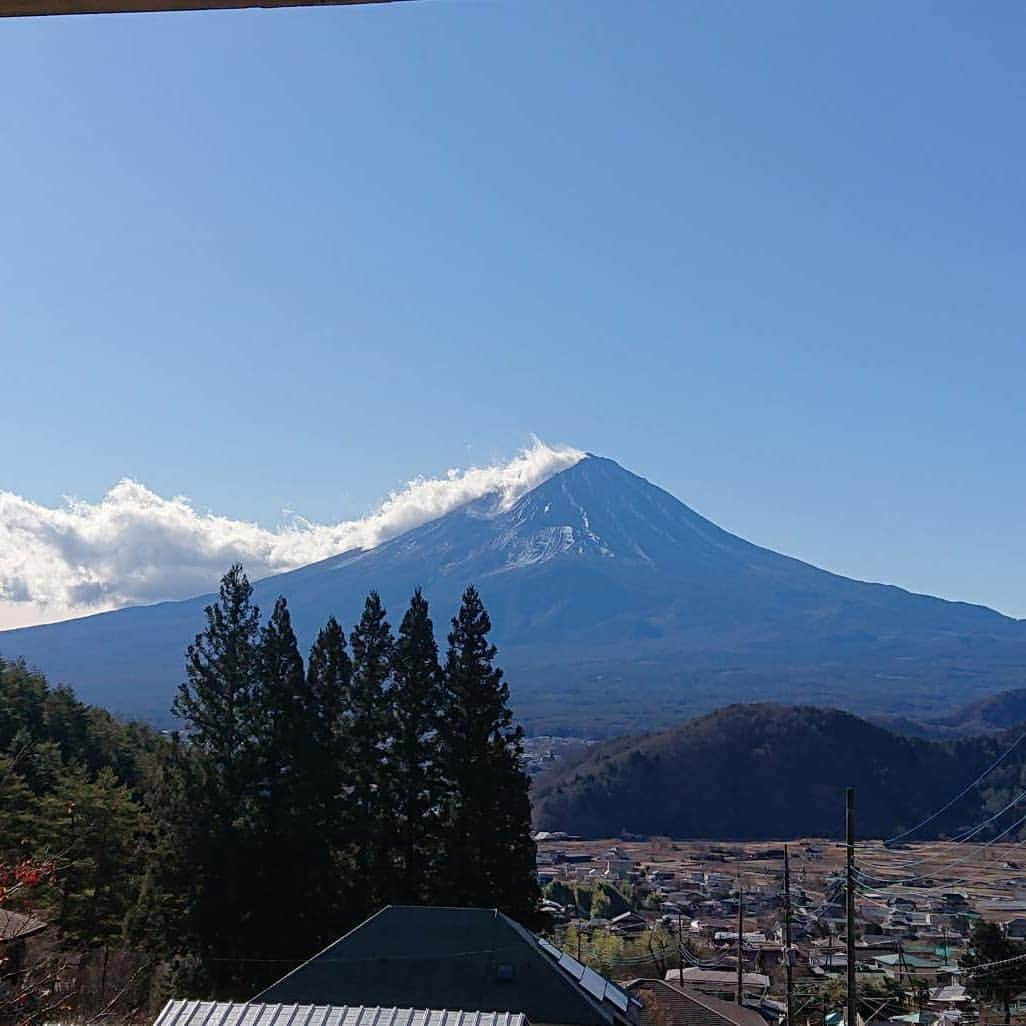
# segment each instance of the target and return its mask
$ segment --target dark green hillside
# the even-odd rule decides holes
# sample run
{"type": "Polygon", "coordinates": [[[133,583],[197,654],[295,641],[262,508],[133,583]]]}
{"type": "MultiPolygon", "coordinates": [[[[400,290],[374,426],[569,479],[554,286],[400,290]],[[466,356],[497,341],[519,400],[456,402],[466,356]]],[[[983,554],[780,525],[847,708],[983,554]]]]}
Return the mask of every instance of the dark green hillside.
{"type": "MultiPolygon", "coordinates": [[[[828,836],[840,833],[843,788],[857,788],[860,835],[885,838],[920,821],[975,779],[1005,749],[1015,733],[941,742],[898,736],[841,710],[759,704],[732,706],[663,732],[618,739],[595,747],[574,763],[559,764],[535,785],[535,816],[539,828],[574,832],[588,836],[611,836],[622,832],[730,839],[758,839],[805,835],[828,836]]],[[[979,818],[980,809],[996,810],[1011,798],[1022,777],[1026,743],[986,780],[985,788],[971,792],[920,836],[949,834],[979,818]]]]}

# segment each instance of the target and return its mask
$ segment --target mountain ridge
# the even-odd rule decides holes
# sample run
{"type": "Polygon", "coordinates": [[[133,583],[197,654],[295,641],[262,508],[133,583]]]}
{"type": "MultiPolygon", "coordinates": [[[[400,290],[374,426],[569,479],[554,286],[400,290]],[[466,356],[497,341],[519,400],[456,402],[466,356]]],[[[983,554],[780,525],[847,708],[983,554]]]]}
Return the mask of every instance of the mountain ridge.
{"type": "MultiPolygon", "coordinates": [[[[536,827],[596,838],[630,834],[734,840],[755,840],[807,836],[836,836],[840,833],[843,789],[854,785],[859,797],[859,828],[861,836],[889,837],[920,824],[1007,752],[1007,757],[985,779],[916,833],[916,839],[943,838],[1003,807],[1019,790],[1026,752],[1010,746],[1026,727],[954,741],[934,741],[898,735],[843,710],[766,703],[733,705],[690,720],[671,729],[606,741],[555,765],[535,779],[533,796],[536,827]]],[[[1014,823],[1015,811],[977,838],[985,841],[1014,823]]]]}
{"type": "MultiPolygon", "coordinates": [[[[515,709],[531,731],[574,733],[590,722],[603,734],[674,721],[730,700],[774,699],[834,704],[883,715],[935,713],[1026,679],[1025,625],[987,607],[925,596],[887,584],[855,581],[754,544],[722,529],[661,488],[602,457],[588,455],[505,506],[491,493],[370,549],[354,549],[254,583],[255,597],[268,610],[279,592],[287,597],[301,641],[307,645],[330,614],[351,626],[368,591],[377,589],[397,622],[414,586],[423,587],[439,628],[455,610],[463,587],[474,582],[482,592],[513,690],[515,709]],[[898,689],[911,703],[909,710],[895,707],[898,689]]],[[[24,656],[54,677],[73,683],[86,699],[125,713],[159,718],[181,676],[184,650],[200,626],[209,595],[0,633],[0,653],[24,656]]]]}

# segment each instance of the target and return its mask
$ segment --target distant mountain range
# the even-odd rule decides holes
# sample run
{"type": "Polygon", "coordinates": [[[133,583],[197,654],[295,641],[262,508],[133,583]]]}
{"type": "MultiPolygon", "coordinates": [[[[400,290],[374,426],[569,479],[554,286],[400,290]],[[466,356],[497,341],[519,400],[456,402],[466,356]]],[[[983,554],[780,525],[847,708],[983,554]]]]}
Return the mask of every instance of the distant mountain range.
{"type": "MultiPolygon", "coordinates": [[[[965,827],[987,819],[1021,793],[1021,777],[1026,765],[1026,744],[1011,746],[1026,726],[1002,733],[942,742],[899,736],[847,713],[831,709],[758,704],[732,706],[692,720],[671,730],[607,741],[558,763],[534,781],[535,824],[541,829],[605,838],[622,834],[663,835],[679,838],[758,839],[841,836],[844,787],[856,787],[858,832],[861,837],[887,838],[916,826],[942,808],[1011,747],[1011,752],[983,782],[914,834],[916,840],[953,836],[965,827]]],[[[1021,819],[1022,807],[1014,807],[974,836],[979,841],[994,838],[1021,819]]],[[[1025,832],[1021,824],[1005,836],[1014,841],[1025,832]]]]}
{"type": "Polygon", "coordinates": [[[1026,722],[1026,689],[1014,689],[983,698],[944,714],[916,719],[905,716],[869,716],[871,721],[893,732],[908,736],[936,739],[954,738],[999,732],[1015,725],[1026,722]]]}
{"type": "MultiPolygon", "coordinates": [[[[378,589],[397,623],[413,588],[420,584],[431,602],[440,641],[466,583],[477,583],[490,612],[517,713],[529,732],[599,736],[677,723],[687,716],[734,701],[767,700],[839,706],[866,714],[922,720],[942,715],[956,705],[1026,683],[1026,624],[984,607],[913,594],[896,587],[850,580],[750,543],[724,531],[663,490],[606,459],[588,456],[504,508],[497,497],[485,497],[373,549],[348,552],[256,583],[256,599],[267,610],[279,593],[287,596],[302,641],[308,644],[330,613],[351,626],[369,589],[378,589]]],[[[161,720],[182,674],[185,648],[202,625],[205,596],[0,633],[0,654],[25,657],[55,680],[73,684],[83,698],[119,712],[161,720]]]]}

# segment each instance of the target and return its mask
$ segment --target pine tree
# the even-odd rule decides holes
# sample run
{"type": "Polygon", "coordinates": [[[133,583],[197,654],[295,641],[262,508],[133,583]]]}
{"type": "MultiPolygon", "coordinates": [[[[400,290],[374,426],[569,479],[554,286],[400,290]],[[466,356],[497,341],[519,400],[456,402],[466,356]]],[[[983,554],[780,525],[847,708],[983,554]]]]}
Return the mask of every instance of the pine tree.
{"type": "Polygon", "coordinates": [[[258,771],[267,776],[295,777],[297,760],[306,738],[312,712],[306,677],[286,600],[279,595],[269,619],[262,629],[257,650],[255,687],[250,711],[253,718],[251,729],[260,750],[262,764],[258,771]]]}
{"type": "Polygon", "coordinates": [[[436,887],[440,839],[440,814],[443,801],[443,782],[436,741],[442,709],[443,691],[437,648],[427,602],[418,587],[400,626],[392,661],[393,683],[390,695],[393,742],[389,751],[390,777],[395,790],[394,818],[397,837],[395,900],[410,903],[427,903],[436,887]]]}
{"type": "Polygon", "coordinates": [[[357,921],[351,909],[351,895],[338,881],[353,879],[352,836],[355,823],[350,813],[349,798],[353,776],[348,740],[348,725],[350,718],[352,666],[347,649],[345,632],[332,616],[320,631],[310,651],[307,668],[308,689],[316,714],[306,748],[308,771],[315,787],[314,807],[310,817],[328,847],[330,876],[318,890],[321,907],[321,940],[326,942],[338,936],[357,921]]]}
{"type": "Polygon", "coordinates": [[[320,716],[300,655],[286,600],[280,596],[260,636],[252,709],[253,763],[254,784],[252,827],[261,855],[256,867],[255,908],[256,930],[265,937],[266,958],[299,961],[324,940],[326,904],[333,889],[335,876],[329,837],[322,830],[322,764],[317,751],[320,716]]]}
{"type": "Polygon", "coordinates": [[[144,821],[141,809],[110,768],[103,768],[93,781],[82,767],[72,765],[64,772],[54,792],[43,800],[41,809],[47,830],[49,850],[58,853],[58,888],[60,896],[56,911],[56,922],[64,936],[86,945],[107,947],[121,939],[126,917],[130,910],[136,877],[141,875],[140,844],[144,821]]]}
{"type": "Polygon", "coordinates": [[[515,726],[508,703],[509,693],[501,669],[495,666],[496,647],[489,642],[490,621],[476,588],[467,587],[457,616],[452,620],[445,670],[445,706],[440,736],[449,793],[448,806],[446,873],[450,899],[455,904],[497,907],[529,926],[537,921],[539,896],[535,870],[535,847],[531,834],[529,780],[523,770],[522,728],[515,726]]]}
{"type": "Polygon", "coordinates": [[[349,768],[347,798],[350,827],[348,838],[354,869],[354,908],[371,912],[392,890],[393,880],[391,852],[392,834],[390,823],[394,794],[393,782],[389,779],[386,755],[390,742],[389,689],[394,639],[378,594],[372,591],[366,600],[361,619],[351,634],[352,667],[348,708],[343,711],[339,740],[346,750],[346,764],[349,768]]]}
{"type": "MultiPolygon", "coordinates": [[[[339,751],[339,735],[344,715],[349,713],[352,664],[347,650],[345,633],[336,619],[332,616],[320,631],[309,655],[307,673],[309,690],[318,714],[316,749],[322,758],[333,764],[335,773],[340,772],[342,755],[339,751]]],[[[332,784],[331,791],[337,794],[339,787],[332,784]]]]}
{"type": "Polygon", "coordinates": [[[237,799],[244,775],[242,764],[248,751],[248,723],[256,669],[259,610],[252,602],[252,588],[240,564],[234,564],[220,582],[218,601],[205,609],[207,627],[187,650],[187,681],[181,684],[171,710],[186,722],[190,742],[204,755],[220,778],[230,798],[237,799]]]}
{"type": "Polygon", "coordinates": [[[186,721],[189,744],[175,749],[163,769],[168,776],[163,792],[169,799],[157,805],[158,833],[165,839],[157,851],[153,890],[167,895],[174,887],[181,891],[182,921],[175,926],[171,947],[190,950],[198,959],[202,978],[215,996],[245,996],[252,988],[252,973],[262,940],[252,928],[258,900],[256,868],[262,855],[253,826],[254,785],[253,702],[257,683],[259,611],[251,602],[252,589],[240,565],[234,565],[222,579],[217,602],[206,608],[206,630],[197,636],[187,653],[187,680],[181,685],[172,710],[186,721]]]}

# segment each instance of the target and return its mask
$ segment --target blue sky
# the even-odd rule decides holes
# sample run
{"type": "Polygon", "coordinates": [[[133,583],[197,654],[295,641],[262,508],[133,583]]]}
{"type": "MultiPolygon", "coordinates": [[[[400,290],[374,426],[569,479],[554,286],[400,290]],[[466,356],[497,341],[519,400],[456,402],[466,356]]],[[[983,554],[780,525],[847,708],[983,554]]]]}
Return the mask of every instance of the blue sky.
{"type": "Polygon", "coordinates": [[[611,456],[744,537],[844,573],[978,602],[1026,617],[1024,406],[1026,10],[1019,3],[735,4],[425,0],[372,7],[7,21],[0,33],[2,140],[0,238],[0,489],[51,508],[69,494],[93,501],[126,476],[165,496],[187,494],[197,507],[274,527],[288,508],[322,523],[361,515],[407,479],[510,456],[533,435],[611,456]]]}

